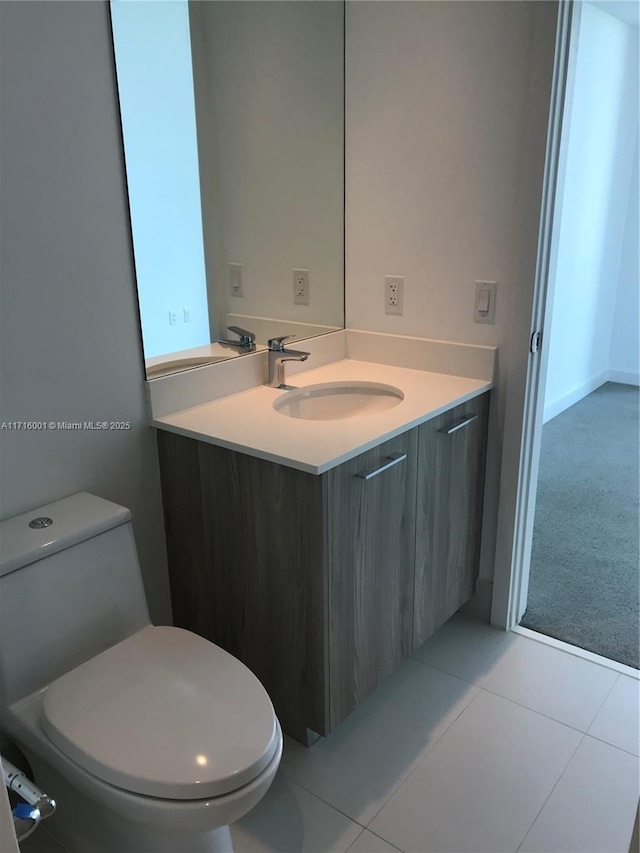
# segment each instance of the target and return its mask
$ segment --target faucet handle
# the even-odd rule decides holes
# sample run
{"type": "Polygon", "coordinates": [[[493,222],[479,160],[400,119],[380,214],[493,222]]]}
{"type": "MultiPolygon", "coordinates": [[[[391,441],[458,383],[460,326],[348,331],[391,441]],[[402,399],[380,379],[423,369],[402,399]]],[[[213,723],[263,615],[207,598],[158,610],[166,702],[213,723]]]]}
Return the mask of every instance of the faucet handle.
{"type": "Polygon", "coordinates": [[[284,341],[291,339],[296,337],[296,335],[285,335],[283,336],[275,337],[268,340],[268,346],[270,351],[280,352],[284,351],[284,341]]]}
{"type": "Polygon", "coordinates": [[[240,342],[245,345],[249,345],[255,342],[255,335],[253,332],[249,331],[237,326],[229,326],[227,330],[236,334],[240,337],[240,342]]]}

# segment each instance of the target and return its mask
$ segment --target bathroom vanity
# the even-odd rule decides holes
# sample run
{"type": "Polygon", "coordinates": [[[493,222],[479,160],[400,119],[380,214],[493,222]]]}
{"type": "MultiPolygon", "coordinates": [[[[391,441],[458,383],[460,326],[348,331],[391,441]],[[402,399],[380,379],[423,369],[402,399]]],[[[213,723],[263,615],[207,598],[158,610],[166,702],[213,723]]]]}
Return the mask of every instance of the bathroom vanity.
{"type": "Polygon", "coordinates": [[[154,421],[158,435],[174,623],[203,635],[241,659],[257,674],[271,696],[284,731],[306,743],[333,730],[377,685],[473,595],[478,572],[490,383],[346,360],[303,376],[374,377],[404,390],[402,404],[380,414],[330,421],[297,420],[277,412],[288,392],[264,386],[154,421]],[[365,445],[363,452],[352,452],[358,441],[365,445]]]}
{"type": "MultiPolygon", "coordinates": [[[[123,125],[151,423],[157,427],[174,622],[206,637],[244,661],[266,686],[284,730],[304,742],[333,730],[371,691],[473,594],[478,571],[489,392],[495,373],[495,348],[345,329],[344,3],[235,3],[149,4],[143,12],[133,4],[111,4],[123,125]],[[136,177],[138,141],[130,158],[127,143],[136,136],[138,102],[163,139],[165,127],[194,127],[182,135],[201,144],[153,154],[165,179],[152,186],[136,177]],[[271,342],[294,335],[310,356],[306,366],[286,364],[286,381],[300,390],[268,387],[281,382],[271,342]],[[174,224],[155,212],[178,206],[188,239],[176,239],[174,224]],[[172,286],[157,270],[157,245],[164,245],[166,269],[181,271],[172,286]],[[255,112],[267,78],[273,82],[268,112],[255,112]],[[180,61],[175,87],[166,85],[166,68],[180,61]],[[273,116],[296,116],[297,134],[273,116]],[[315,204],[292,204],[288,186],[315,204]],[[188,46],[165,35],[189,32],[188,46]],[[135,239],[152,232],[153,242],[135,239]]],[[[401,329],[393,316],[383,327],[401,329]]],[[[490,340],[475,329],[472,340],[490,340]]]]}

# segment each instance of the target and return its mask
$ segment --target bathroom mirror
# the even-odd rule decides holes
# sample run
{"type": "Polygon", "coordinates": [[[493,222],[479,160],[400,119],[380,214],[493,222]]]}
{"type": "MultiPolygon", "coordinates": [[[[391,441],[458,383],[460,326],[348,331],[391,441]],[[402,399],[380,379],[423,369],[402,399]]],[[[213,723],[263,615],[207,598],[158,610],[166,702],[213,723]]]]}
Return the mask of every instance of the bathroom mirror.
{"type": "Polygon", "coordinates": [[[268,338],[289,333],[304,338],[344,328],[344,0],[145,0],[111,0],[111,13],[143,343],[148,379],[253,351],[253,343],[241,348],[219,341],[241,339],[227,327],[243,328],[255,335],[255,348],[264,347],[268,338]]]}

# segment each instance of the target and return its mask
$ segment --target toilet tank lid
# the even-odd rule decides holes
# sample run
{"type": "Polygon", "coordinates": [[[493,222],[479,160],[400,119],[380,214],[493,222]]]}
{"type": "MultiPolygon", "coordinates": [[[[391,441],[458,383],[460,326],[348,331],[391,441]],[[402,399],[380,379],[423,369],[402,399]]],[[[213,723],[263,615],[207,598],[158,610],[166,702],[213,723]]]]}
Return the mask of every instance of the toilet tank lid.
{"type": "Polygon", "coordinates": [[[126,508],[86,492],[81,492],[0,522],[0,577],[129,521],[132,513],[126,508]],[[34,520],[43,518],[52,520],[51,525],[33,528],[28,525],[34,520]]]}

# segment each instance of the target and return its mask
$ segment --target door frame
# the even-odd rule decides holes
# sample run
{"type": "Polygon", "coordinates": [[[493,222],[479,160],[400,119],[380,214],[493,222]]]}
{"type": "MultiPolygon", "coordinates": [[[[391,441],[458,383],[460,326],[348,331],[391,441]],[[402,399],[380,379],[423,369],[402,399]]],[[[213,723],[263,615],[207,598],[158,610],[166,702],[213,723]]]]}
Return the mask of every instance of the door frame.
{"type": "Polygon", "coordinates": [[[519,279],[522,292],[514,306],[509,377],[507,387],[491,621],[494,626],[509,630],[518,625],[526,608],[540,451],[548,353],[544,324],[550,320],[559,237],[557,226],[562,200],[561,189],[565,173],[568,137],[565,107],[570,101],[574,86],[577,50],[577,36],[581,13],[581,0],[559,0],[558,4],[535,3],[534,26],[526,139],[523,154],[525,163],[533,164],[523,186],[522,241],[520,252],[519,279]],[[540,334],[541,345],[534,352],[531,345],[535,334],[540,334]],[[550,29],[555,25],[555,45],[550,29]]]}

